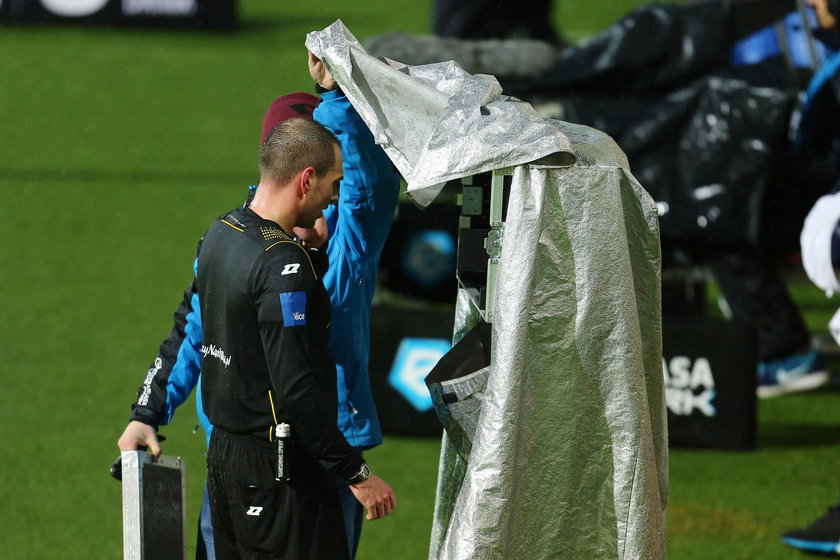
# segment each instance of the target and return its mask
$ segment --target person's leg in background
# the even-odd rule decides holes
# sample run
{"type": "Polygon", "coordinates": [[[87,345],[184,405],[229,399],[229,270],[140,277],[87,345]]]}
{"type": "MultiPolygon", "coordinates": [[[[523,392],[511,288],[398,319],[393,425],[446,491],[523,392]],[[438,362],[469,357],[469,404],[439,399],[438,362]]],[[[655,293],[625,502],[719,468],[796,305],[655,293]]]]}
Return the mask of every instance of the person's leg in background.
{"type": "Polygon", "coordinates": [[[811,348],[810,335],[799,310],[791,298],[777,264],[770,258],[759,256],[754,251],[728,251],[712,258],[708,264],[731,310],[734,319],[751,324],[755,329],[757,337],[759,362],[757,392],[760,397],[771,397],[785,393],[815,389],[828,381],[828,375],[821,352],[811,348]]]}
{"type": "Polygon", "coordinates": [[[209,497],[207,483],[205,483],[202,506],[198,524],[198,532],[196,554],[196,560],[215,560],[215,554],[212,523],[210,513],[209,497]]]}

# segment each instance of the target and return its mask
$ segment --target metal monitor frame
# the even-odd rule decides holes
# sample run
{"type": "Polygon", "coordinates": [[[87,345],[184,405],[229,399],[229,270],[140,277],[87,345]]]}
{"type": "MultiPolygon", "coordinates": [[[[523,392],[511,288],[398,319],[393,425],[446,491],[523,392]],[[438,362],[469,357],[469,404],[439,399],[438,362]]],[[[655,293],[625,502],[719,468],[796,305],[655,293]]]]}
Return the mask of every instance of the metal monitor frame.
{"type": "Polygon", "coordinates": [[[162,555],[168,560],[186,560],[185,537],[186,533],[185,466],[182,458],[162,455],[155,460],[146,451],[123,451],[121,455],[122,467],[123,530],[124,560],[159,560],[162,555]],[[172,523],[173,518],[180,522],[172,523]]]}
{"type": "Polygon", "coordinates": [[[514,168],[510,167],[494,170],[490,173],[488,186],[486,176],[482,186],[480,176],[471,176],[461,179],[462,187],[459,202],[462,208],[462,213],[459,223],[459,262],[462,258],[461,254],[466,251],[476,251],[477,247],[467,247],[469,236],[464,235],[472,230],[486,230],[482,245],[486,256],[486,266],[482,286],[480,279],[477,283],[470,281],[459,269],[458,278],[459,286],[466,291],[485,321],[492,324],[494,315],[494,304],[498,281],[500,259],[504,236],[507,197],[514,168]]]}

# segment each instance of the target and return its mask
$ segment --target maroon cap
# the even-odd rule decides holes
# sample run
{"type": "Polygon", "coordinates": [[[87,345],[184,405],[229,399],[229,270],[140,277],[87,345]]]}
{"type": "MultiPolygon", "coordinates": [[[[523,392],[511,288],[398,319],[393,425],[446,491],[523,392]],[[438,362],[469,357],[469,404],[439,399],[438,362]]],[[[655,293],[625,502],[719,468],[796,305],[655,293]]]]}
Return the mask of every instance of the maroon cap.
{"type": "Polygon", "coordinates": [[[319,102],[319,98],[311,94],[301,92],[297,92],[279,97],[273,101],[266,111],[263,121],[262,128],[262,135],[260,144],[262,145],[270,131],[279,124],[291,118],[301,118],[312,119],[313,112],[319,102]]]}

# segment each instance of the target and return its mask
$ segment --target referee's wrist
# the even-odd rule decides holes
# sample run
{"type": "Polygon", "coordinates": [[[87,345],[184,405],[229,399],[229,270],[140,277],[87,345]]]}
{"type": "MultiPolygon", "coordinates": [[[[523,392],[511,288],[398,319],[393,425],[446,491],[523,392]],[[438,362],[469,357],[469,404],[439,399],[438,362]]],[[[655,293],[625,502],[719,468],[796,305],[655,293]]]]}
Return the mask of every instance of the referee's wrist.
{"type": "Polygon", "coordinates": [[[347,485],[352,485],[357,484],[363,482],[369,478],[372,474],[370,469],[366,462],[363,462],[360,467],[360,470],[352,476],[346,479],[347,485]]]}

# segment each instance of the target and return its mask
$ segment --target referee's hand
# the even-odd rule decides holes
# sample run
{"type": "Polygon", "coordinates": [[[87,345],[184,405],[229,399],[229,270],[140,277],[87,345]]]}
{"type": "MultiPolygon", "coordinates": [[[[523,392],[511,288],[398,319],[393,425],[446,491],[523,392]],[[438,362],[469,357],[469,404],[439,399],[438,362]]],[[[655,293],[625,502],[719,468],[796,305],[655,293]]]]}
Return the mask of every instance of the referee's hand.
{"type": "Polygon", "coordinates": [[[369,478],[364,481],[349,486],[355,497],[367,510],[366,520],[376,520],[389,514],[397,505],[396,498],[392,488],[383,480],[375,475],[371,474],[369,478]]]}

